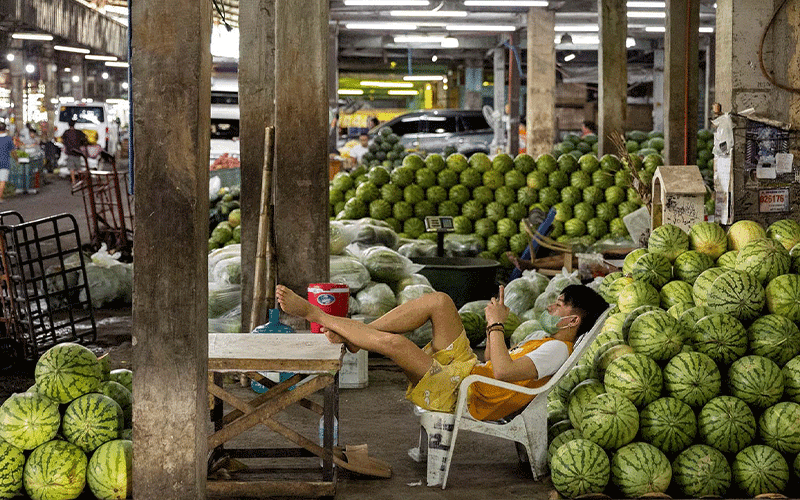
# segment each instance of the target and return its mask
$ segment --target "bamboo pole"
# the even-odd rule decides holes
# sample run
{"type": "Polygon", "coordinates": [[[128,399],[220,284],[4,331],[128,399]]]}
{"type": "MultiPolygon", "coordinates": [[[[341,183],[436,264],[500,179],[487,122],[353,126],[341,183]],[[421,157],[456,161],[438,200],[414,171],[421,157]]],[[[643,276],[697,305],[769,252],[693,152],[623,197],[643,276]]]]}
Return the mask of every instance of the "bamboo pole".
{"type": "Polygon", "coordinates": [[[248,330],[252,332],[255,328],[266,321],[267,309],[274,307],[276,279],[275,248],[273,229],[272,180],[274,141],[275,131],[273,126],[267,126],[264,139],[265,144],[262,177],[260,211],[254,275],[254,291],[248,330]]]}

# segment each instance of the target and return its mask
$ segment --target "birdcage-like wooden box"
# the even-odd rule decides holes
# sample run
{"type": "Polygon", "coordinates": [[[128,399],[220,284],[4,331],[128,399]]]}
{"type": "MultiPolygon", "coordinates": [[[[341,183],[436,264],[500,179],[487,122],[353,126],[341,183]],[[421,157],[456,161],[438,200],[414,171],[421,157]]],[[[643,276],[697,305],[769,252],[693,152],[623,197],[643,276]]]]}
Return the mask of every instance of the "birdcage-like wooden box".
{"type": "Polygon", "coordinates": [[[660,166],[653,175],[652,188],[651,230],[664,224],[673,224],[688,232],[693,224],[704,220],[705,216],[704,206],[705,186],[701,173],[696,165],[683,165],[679,166],[660,166]]]}

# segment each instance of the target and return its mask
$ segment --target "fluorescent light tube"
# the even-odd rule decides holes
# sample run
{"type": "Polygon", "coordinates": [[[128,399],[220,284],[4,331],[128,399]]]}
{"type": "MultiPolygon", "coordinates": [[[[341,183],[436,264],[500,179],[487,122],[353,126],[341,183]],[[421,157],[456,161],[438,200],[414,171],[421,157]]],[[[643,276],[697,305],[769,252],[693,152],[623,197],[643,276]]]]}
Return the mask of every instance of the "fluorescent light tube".
{"type": "Polygon", "coordinates": [[[410,83],[397,81],[396,82],[390,81],[361,81],[360,85],[364,87],[369,87],[392,88],[412,88],[414,84],[410,83]]]}
{"type": "Polygon", "coordinates": [[[666,13],[662,11],[627,11],[627,18],[652,19],[661,19],[666,17],[666,13]]]}
{"type": "Polygon", "coordinates": [[[65,46],[59,45],[55,45],[53,48],[58,51],[71,52],[76,53],[89,54],[91,50],[78,47],[65,46]]]}
{"type": "Polygon", "coordinates": [[[444,78],[444,76],[438,75],[408,75],[403,77],[403,81],[442,81],[444,78]]]}
{"type": "Polygon", "coordinates": [[[441,43],[441,47],[444,48],[458,48],[459,46],[459,41],[457,38],[451,37],[446,37],[441,43]]]}
{"type": "Polygon", "coordinates": [[[648,32],[661,33],[665,32],[665,27],[661,26],[647,26],[649,27],[645,27],[645,31],[648,32]]]}
{"type": "Polygon", "coordinates": [[[417,30],[417,24],[407,23],[379,22],[350,22],[345,24],[346,29],[359,30],[417,30]]]}
{"type": "Polygon", "coordinates": [[[114,56],[108,56],[91,54],[87,54],[83,57],[88,60],[109,61],[116,61],[118,58],[114,56]]]}
{"type": "Polygon", "coordinates": [[[576,57],[577,56],[573,53],[570,53],[564,57],[564,61],[567,62],[568,62],[575,59],[576,57]]]}
{"type": "Polygon", "coordinates": [[[599,25],[595,24],[566,24],[562,25],[554,25],[554,31],[559,33],[568,32],[599,32],[599,25]]]}
{"type": "Polygon", "coordinates": [[[629,8],[640,8],[651,9],[666,8],[666,2],[660,1],[628,1],[626,5],[629,8]]]}
{"type": "Polygon", "coordinates": [[[506,25],[493,25],[471,24],[452,24],[445,27],[447,31],[475,31],[498,32],[511,32],[516,30],[516,26],[506,25]]]}
{"type": "Polygon", "coordinates": [[[418,95],[420,91],[414,90],[389,90],[388,93],[390,95],[418,95]]]}
{"type": "Polygon", "coordinates": [[[411,35],[399,35],[393,37],[394,43],[442,43],[446,37],[442,36],[411,35]]]}
{"type": "Polygon", "coordinates": [[[47,41],[53,41],[53,36],[48,34],[26,33],[12,33],[12,39],[28,40],[47,41]]]}
{"type": "Polygon", "coordinates": [[[130,65],[126,62],[122,61],[106,61],[104,66],[113,67],[128,68],[129,66],[130,65]]]}
{"type": "Polygon", "coordinates": [[[500,7],[548,7],[549,2],[545,0],[464,0],[464,6],[500,7]]]}
{"type": "Polygon", "coordinates": [[[466,11],[447,11],[443,10],[435,11],[407,10],[390,10],[390,16],[397,17],[466,17],[469,13],[466,11]]]}
{"type": "Polygon", "coordinates": [[[714,27],[699,27],[699,32],[702,33],[713,33],[714,31],[714,27]]]}
{"type": "Polygon", "coordinates": [[[430,4],[429,0],[344,0],[344,5],[347,6],[421,6],[427,6],[430,4]]]}
{"type": "Polygon", "coordinates": [[[340,95],[363,95],[364,91],[360,89],[338,89],[337,93],[340,95]]]}

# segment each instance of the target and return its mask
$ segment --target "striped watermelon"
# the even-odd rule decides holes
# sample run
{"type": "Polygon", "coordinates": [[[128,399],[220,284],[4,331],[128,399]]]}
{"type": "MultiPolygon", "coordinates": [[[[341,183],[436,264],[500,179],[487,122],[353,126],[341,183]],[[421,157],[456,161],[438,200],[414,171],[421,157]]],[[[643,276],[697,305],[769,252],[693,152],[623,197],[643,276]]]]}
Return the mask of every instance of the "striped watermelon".
{"type": "Polygon", "coordinates": [[[729,396],[718,396],[707,403],[698,414],[698,433],[702,442],[715,448],[724,453],[736,453],[748,446],[756,436],[756,421],[752,411],[746,403],[737,397],[729,396]]]}
{"type": "Polygon", "coordinates": [[[782,369],[782,374],[784,382],[784,395],[785,399],[798,403],[800,403],[800,356],[796,356],[785,364],[782,369]]]}
{"type": "Polygon", "coordinates": [[[757,319],[748,327],[749,351],[753,355],[763,356],[773,361],[781,367],[794,357],[800,354],[800,329],[790,320],[780,315],[774,314],[768,314],[757,319]]]}
{"type": "Polygon", "coordinates": [[[663,370],[664,387],[667,394],[694,408],[701,407],[719,394],[721,387],[721,374],[715,362],[708,356],[699,352],[686,352],[678,354],[669,361],[663,370]]]}
{"type": "Polygon", "coordinates": [[[582,435],[579,430],[573,428],[561,433],[551,441],[548,447],[548,464],[552,464],[552,458],[555,453],[563,444],[576,439],[583,439],[582,435]]]}
{"type": "Polygon", "coordinates": [[[75,399],[65,410],[63,418],[62,433],[66,439],[88,453],[93,451],[103,443],[119,438],[124,425],[123,409],[112,399],[99,393],[90,393],[75,399]]]}
{"type": "Polygon", "coordinates": [[[671,464],[663,452],[651,444],[640,442],[634,442],[620,449],[613,455],[611,462],[611,480],[626,498],[636,498],[655,493],[664,493],[670,484],[672,476],[671,464]]]}
{"type": "Polygon", "coordinates": [[[133,371],[126,369],[115,369],[110,372],[109,377],[110,380],[117,382],[121,384],[133,393],[132,385],[133,371]]]}
{"type": "Polygon", "coordinates": [[[650,284],[640,281],[635,281],[623,287],[619,293],[617,305],[622,313],[629,313],[639,306],[646,305],[658,306],[660,303],[660,297],[658,291],[650,284]]]}
{"type": "Polygon", "coordinates": [[[132,440],[132,428],[123,429],[123,430],[121,434],[121,439],[128,440],[132,440]]]}
{"type": "Polygon", "coordinates": [[[626,314],[617,312],[619,313],[610,314],[606,319],[602,327],[601,326],[600,334],[610,330],[614,330],[620,333],[624,321],[626,317],[626,314]]]}
{"type": "Polygon", "coordinates": [[[743,322],[748,322],[760,316],[766,301],[765,290],[759,281],[748,273],[740,271],[727,271],[716,279],[708,291],[707,300],[707,305],[717,312],[730,314],[743,322]]]}
{"type": "Polygon", "coordinates": [[[554,393],[552,391],[548,393],[547,412],[547,424],[549,426],[557,422],[568,418],[567,406],[559,399],[550,399],[549,396],[554,393]]]}
{"type": "Polygon", "coordinates": [[[598,358],[598,354],[602,351],[613,346],[624,342],[621,332],[610,330],[605,332],[601,332],[596,338],[594,342],[590,345],[581,359],[587,361],[592,360],[594,375],[597,376],[596,366],[596,362],[598,358]]]}
{"type": "Polygon", "coordinates": [[[793,464],[794,475],[800,478],[800,454],[798,454],[795,458],[793,464]]]}
{"type": "Polygon", "coordinates": [[[680,280],[689,284],[693,285],[699,275],[707,269],[714,267],[714,260],[706,254],[694,250],[690,250],[679,255],[675,260],[673,267],[673,273],[676,279],[680,280]]]}
{"type": "Polygon", "coordinates": [[[790,256],[792,261],[791,266],[791,271],[796,274],[800,273],[800,244],[796,244],[790,251],[790,256]]]}
{"type": "Polygon", "coordinates": [[[44,353],[37,362],[35,369],[35,375],[37,390],[46,396],[59,403],[67,403],[80,396],[97,390],[102,380],[102,370],[96,356],[86,347],[73,343],[65,343],[54,346],[44,353]]]}
{"type": "Polygon", "coordinates": [[[551,478],[553,485],[560,494],[567,498],[574,498],[582,495],[602,493],[608,484],[610,473],[610,463],[606,452],[598,445],[585,439],[577,439],[568,442],[560,447],[554,454],[551,461],[551,478]]]}
{"type": "Polygon", "coordinates": [[[666,397],[661,398],[646,406],[640,413],[640,435],[643,440],[655,446],[665,453],[670,454],[680,452],[692,443],[697,432],[696,416],[688,405],[674,398],[666,397]]]}
{"type": "Polygon", "coordinates": [[[608,303],[610,297],[608,293],[611,285],[615,280],[623,276],[623,272],[614,272],[606,275],[602,280],[598,286],[596,290],[608,303]]]}
{"type": "Polygon", "coordinates": [[[726,251],[727,247],[727,237],[723,228],[717,224],[712,222],[698,222],[691,227],[688,236],[691,251],[692,249],[707,255],[712,259],[716,259],[726,251]]]}
{"type": "Polygon", "coordinates": [[[22,492],[23,484],[23,471],[25,460],[22,450],[0,439],[0,498],[6,499],[15,497],[17,494],[22,492]]]}
{"type": "Polygon", "coordinates": [[[677,256],[689,249],[689,241],[687,233],[677,226],[670,224],[664,224],[654,229],[651,233],[648,240],[648,252],[662,254],[671,262],[675,260],[677,256]]]}
{"type": "Polygon", "coordinates": [[[634,282],[633,278],[628,276],[623,276],[613,281],[609,287],[607,293],[608,297],[607,301],[610,303],[614,303],[618,302],[618,298],[621,291],[628,285],[634,282]]]}
{"type": "Polygon", "coordinates": [[[758,422],[759,434],[763,443],[783,453],[796,454],[800,453],[800,404],[792,402],[780,402],[766,409],[761,415],[758,422]]]}
{"type": "Polygon", "coordinates": [[[638,407],[643,407],[660,397],[663,382],[661,370],[654,360],[643,354],[633,353],[616,359],[607,368],[603,381],[607,392],[620,394],[626,397],[638,407]]]}
{"type": "Polygon", "coordinates": [[[123,500],[130,497],[132,488],[132,442],[127,440],[114,440],[101,445],[92,455],[88,463],[87,474],[87,483],[92,493],[100,500],[123,500]]]}
{"type": "Polygon", "coordinates": [[[623,396],[615,393],[603,393],[595,397],[585,405],[581,422],[581,432],[584,437],[606,449],[611,450],[619,448],[632,441],[636,435],[639,427],[639,416],[635,406],[623,396]]]}
{"type": "Polygon", "coordinates": [[[101,368],[102,380],[106,381],[110,380],[110,370],[111,372],[110,357],[107,353],[97,358],[101,368]]]}
{"type": "Polygon", "coordinates": [[[727,460],[721,452],[710,446],[699,444],[690,447],[679,454],[672,463],[673,479],[673,484],[679,488],[685,498],[723,497],[731,485],[732,472],[727,460]]]}
{"type": "Polygon", "coordinates": [[[694,305],[693,292],[692,287],[689,283],[682,281],[672,281],[665,284],[660,291],[660,302],[661,308],[668,310],[673,306],[681,303],[694,305]]]}
{"type": "Polygon", "coordinates": [[[681,315],[689,309],[695,307],[693,301],[691,302],[679,302],[673,305],[667,309],[667,312],[676,319],[680,319],[681,315]]]}
{"type": "Polygon", "coordinates": [[[568,416],[574,427],[580,430],[583,411],[586,404],[596,396],[605,392],[602,382],[596,379],[587,379],[576,386],[570,393],[568,403],[568,416]]]}
{"type": "Polygon", "coordinates": [[[625,355],[634,353],[633,348],[626,344],[622,343],[618,344],[598,353],[595,364],[595,371],[599,379],[603,378],[608,367],[614,360],[625,355]]]}
{"type": "Polygon", "coordinates": [[[771,314],[778,314],[787,318],[792,321],[796,322],[800,321],[800,276],[793,274],[786,274],[772,279],[766,286],[765,291],[767,308],[771,314]]]}
{"type": "Polygon", "coordinates": [[[766,357],[750,355],[741,358],[732,363],[728,372],[728,383],[731,395],[741,399],[755,408],[764,409],[778,402],[782,398],[784,387],[783,378],[780,367],[766,357]]]}
{"type": "Polygon", "coordinates": [[[19,449],[26,450],[31,450],[55,437],[58,431],[61,421],[58,404],[50,399],[38,393],[15,393],[6,400],[0,408],[0,438],[19,449]]]}
{"type": "Polygon", "coordinates": [[[746,220],[734,222],[728,230],[727,237],[729,250],[740,250],[751,241],[761,238],[766,238],[766,233],[762,227],[757,222],[746,220]]]}
{"type": "Polygon", "coordinates": [[[77,498],[83,490],[86,482],[87,458],[83,451],[73,444],[65,441],[54,440],[46,442],[32,451],[25,464],[23,475],[24,488],[29,496],[34,500],[69,500],[77,498]]]}
{"type": "Polygon", "coordinates": [[[669,259],[665,255],[651,252],[643,255],[636,260],[631,269],[631,276],[638,281],[643,281],[658,289],[665,285],[672,278],[672,267],[669,259]]]}
{"type": "Polygon", "coordinates": [[[632,267],[639,257],[648,253],[647,249],[643,248],[638,248],[633,250],[627,254],[623,261],[622,273],[625,275],[630,275],[631,273],[632,267]]]}
{"type": "Polygon", "coordinates": [[[711,268],[699,274],[693,285],[693,293],[695,305],[700,306],[707,306],[707,296],[708,292],[716,278],[725,273],[727,270],[720,268],[711,268]]]}
{"type": "Polygon", "coordinates": [[[790,219],[784,219],[772,223],[767,229],[766,233],[767,237],[780,243],[787,251],[789,250],[800,242],[800,224],[794,220],[790,219]]]}
{"type": "Polygon", "coordinates": [[[765,238],[752,241],[739,251],[735,265],[736,270],[747,272],[757,279],[764,285],[776,277],[788,273],[791,267],[791,258],[789,252],[779,243],[770,239],[765,238]]]}
{"type": "Polygon", "coordinates": [[[735,269],[736,260],[739,252],[734,250],[726,252],[717,259],[716,264],[719,267],[727,269],[735,269]]]}
{"type": "Polygon", "coordinates": [[[729,365],[747,353],[748,343],[747,332],[739,320],[728,314],[713,313],[700,319],[695,325],[693,336],[693,345],[696,351],[707,355],[714,361],[723,365],[729,365]]]}
{"type": "Polygon", "coordinates": [[[130,427],[132,423],[132,395],[129,390],[117,382],[109,380],[101,383],[98,392],[99,392],[111,398],[119,404],[123,411],[124,421],[125,427],[130,427]]]}
{"type": "Polygon", "coordinates": [[[571,368],[562,378],[558,383],[554,389],[563,392],[565,405],[567,403],[569,395],[574,388],[581,382],[594,376],[593,366],[587,362],[585,363],[580,363],[571,368]]]}
{"type": "Polygon", "coordinates": [[[715,312],[706,306],[695,306],[688,309],[681,314],[679,318],[681,322],[689,331],[693,331],[697,322],[704,317],[714,313],[715,312]]]}
{"type": "Polygon", "coordinates": [[[638,353],[643,354],[656,361],[665,361],[679,353],[683,345],[683,330],[678,321],[663,310],[655,310],[640,315],[633,321],[628,334],[628,344],[638,353]]]}
{"type": "Polygon", "coordinates": [[[731,465],[733,479],[736,485],[750,497],[768,493],[781,493],[787,486],[789,479],[789,471],[788,464],[783,456],[776,450],[766,445],[753,445],[743,450],[737,454],[731,465]]]}
{"type": "Polygon", "coordinates": [[[630,328],[634,321],[641,315],[647,312],[654,311],[658,311],[662,310],[657,306],[651,305],[643,305],[638,307],[629,313],[626,314],[622,326],[621,331],[624,339],[627,339],[629,334],[630,328]]]}
{"type": "Polygon", "coordinates": [[[572,424],[569,419],[564,419],[548,427],[548,441],[552,441],[554,439],[559,435],[564,432],[573,428],[572,424]]]}

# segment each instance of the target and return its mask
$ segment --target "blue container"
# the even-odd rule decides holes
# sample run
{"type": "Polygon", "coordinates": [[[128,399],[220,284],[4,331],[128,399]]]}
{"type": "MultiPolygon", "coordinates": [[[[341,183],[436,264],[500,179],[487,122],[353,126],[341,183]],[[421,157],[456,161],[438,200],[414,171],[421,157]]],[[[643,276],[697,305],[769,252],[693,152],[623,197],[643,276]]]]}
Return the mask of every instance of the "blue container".
{"type": "MultiPolygon", "coordinates": [[[[279,309],[275,308],[269,309],[268,322],[255,328],[252,333],[257,334],[284,333],[293,333],[295,332],[293,328],[280,322],[280,317],[279,309]]],[[[263,393],[269,389],[262,384],[254,380],[251,380],[251,389],[258,393],[263,393]]],[[[292,377],[295,374],[287,372],[280,372],[280,381],[282,382],[292,377]]],[[[267,373],[261,373],[262,375],[267,376],[267,373]]]]}

